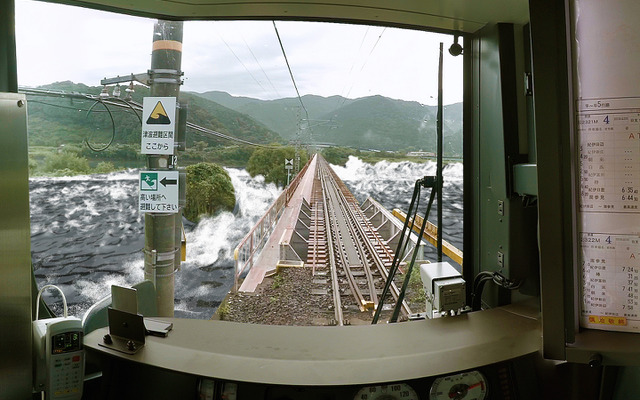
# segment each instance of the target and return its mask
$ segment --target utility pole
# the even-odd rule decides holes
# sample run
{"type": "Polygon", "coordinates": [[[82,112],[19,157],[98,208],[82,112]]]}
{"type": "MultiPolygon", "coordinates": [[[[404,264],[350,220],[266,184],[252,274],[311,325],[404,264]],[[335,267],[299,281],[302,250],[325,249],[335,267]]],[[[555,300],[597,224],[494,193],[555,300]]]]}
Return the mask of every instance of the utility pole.
{"type": "MultiPolygon", "coordinates": [[[[158,312],[159,316],[172,317],[174,313],[174,275],[179,268],[181,259],[182,207],[179,208],[177,213],[149,212],[145,213],[145,259],[144,268],[145,278],[154,282],[156,290],[158,312]]],[[[154,26],[151,66],[149,72],[150,93],[151,97],[173,97],[177,99],[182,81],[181,63],[182,49],[183,21],[167,21],[159,20],[154,26]]],[[[174,145],[173,154],[147,154],[147,168],[151,171],[176,171],[178,145],[174,145]]],[[[186,182],[183,173],[178,182],[180,190],[180,199],[183,205],[186,182]]],[[[186,114],[179,112],[179,118],[186,118],[186,114]]]]}

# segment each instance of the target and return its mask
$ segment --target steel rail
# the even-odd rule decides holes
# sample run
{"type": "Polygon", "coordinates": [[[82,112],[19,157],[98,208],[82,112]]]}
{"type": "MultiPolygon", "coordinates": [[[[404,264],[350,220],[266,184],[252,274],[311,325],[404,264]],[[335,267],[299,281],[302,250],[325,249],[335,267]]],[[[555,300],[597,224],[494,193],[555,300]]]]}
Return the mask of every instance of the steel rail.
{"type": "MultiPolygon", "coordinates": [[[[332,285],[332,293],[334,308],[334,312],[336,323],[340,326],[344,326],[344,317],[342,309],[342,303],[340,291],[334,252],[332,234],[327,233],[326,237],[329,254],[329,263],[332,285]]],[[[325,220],[325,228],[326,226],[326,221],[329,221],[329,212],[326,206],[326,199],[324,199],[324,190],[323,193],[323,203],[322,207],[325,220]]],[[[322,181],[323,177],[319,175],[319,179],[322,181]]]]}
{"type": "MultiPolygon", "coordinates": [[[[339,192],[344,203],[351,205],[349,215],[352,220],[351,226],[356,229],[361,239],[360,241],[354,240],[355,243],[363,242],[367,248],[368,252],[381,275],[387,280],[389,276],[386,266],[368,235],[367,231],[372,234],[382,249],[385,249],[385,255],[391,254],[390,252],[377,233],[360,208],[355,198],[350,192],[344,183],[340,180],[332,169],[324,166],[326,171],[330,174],[335,185],[340,188],[339,192]]],[[[392,296],[397,303],[400,292],[394,282],[391,282],[391,290],[392,296]]],[[[411,314],[411,310],[406,302],[402,300],[402,312],[407,316],[411,314]]],[[[379,304],[376,300],[374,308],[379,304]]]]}
{"type": "MultiPolygon", "coordinates": [[[[337,251],[338,257],[336,258],[334,253],[333,260],[338,260],[342,267],[348,282],[352,295],[355,297],[357,305],[362,313],[366,310],[364,306],[366,302],[360,290],[344,253],[343,245],[340,245],[340,240],[331,240],[337,251]]],[[[326,181],[326,173],[321,173],[321,181],[323,185],[323,194],[328,212],[328,220],[331,226],[327,236],[333,239],[333,235],[339,235],[340,230],[337,221],[338,216],[337,216],[335,208],[335,200],[331,198],[328,184],[326,181]]]]}
{"type": "MultiPolygon", "coordinates": [[[[385,281],[389,278],[389,274],[384,261],[383,261],[373,245],[370,240],[364,240],[365,245],[369,247],[369,250],[376,265],[381,274],[385,281]]],[[[396,302],[398,302],[400,291],[394,281],[393,283],[392,281],[390,289],[392,296],[396,302]]],[[[407,316],[411,314],[411,311],[407,303],[404,300],[402,303],[402,309],[403,313],[407,316]]],[[[357,225],[357,229],[361,229],[361,234],[366,235],[364,228],[362,225],[357,225]]],[[[365,218],[362,222],[366,224],[368,222],[365,218]]],[[[377,308],[378,303],[376,303],[377,308]]]]}
{"type": "MultiPolygon", "coordinates": [[[[381,245],[380,250],[385,249],[385,257],[390,253],[387,246],[383,244],[379,235],[357,204],[353,208],[354,214],[359,221],[355,226],[360,232],[361,237],[364,237],[363,242],[367,247],[379,271],[386,281],[389,276],[386,266],[389,263],[392,263],[393,255],[391,255],[391,259],[388,259],[388,263],[386,262],[382,259],[378,250],[372,242],[372,240],[368,233],[381,245]]],[[[393,298],[397,302],[399,298],[400,292],[395,282],[391,282],[391,293],[393,298]]],[[[402,306],[402,311],[407,316],[411,314],[411,311],[407,303],[403,299],[402,306]]]]}
{"type": "Polygon", "coordinates": [[[349,202],[340,186],[334,178],[327,166],[323,166],[333,179],[330,180],[331,184],[334,188],[334,192],[337,197],[338,203],[350,234],[351,240],[358,252],[362,265],[369,290],[370,296],[369,294],[370,300],[368,302],[365,298],[363,305],[367,308],[375,308],[378,302],[377,297],[377,293],[372,272],[368,262],[368,250],[363,247],[362,242],[367,240],[367,238],[360,235],[362,240],[357,240],[358,233],[357,222],[354,217],[352,209],[349,206],[349,202]]]}

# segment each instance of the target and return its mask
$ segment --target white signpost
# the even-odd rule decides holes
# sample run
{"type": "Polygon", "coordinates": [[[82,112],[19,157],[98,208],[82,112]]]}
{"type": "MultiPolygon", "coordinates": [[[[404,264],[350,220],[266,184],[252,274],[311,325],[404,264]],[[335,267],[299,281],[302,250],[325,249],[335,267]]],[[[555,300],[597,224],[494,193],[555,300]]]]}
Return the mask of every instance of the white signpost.
{"type": "Polygon", "coordinates": [[[289,160],[290,159],[285,159],[285,168],[287,171],[287,186],[289,185],[290,181],[291,170],[293,169],[293,159],[289,160]]]}
{"type": "Polygon", "coordinates": [[[178,188],[179,171],[141,171],[139,182],[139,211],[145,213],[177,213],[179,209],[178,204],[179,193],[178,188]]]}
{"type": "Polygon", "coordinates": [[[170,155],[174,153],[175,132],[176,122],[176,97],[145,97],[143,100],[141,154],[166,155],[170,155]]]}

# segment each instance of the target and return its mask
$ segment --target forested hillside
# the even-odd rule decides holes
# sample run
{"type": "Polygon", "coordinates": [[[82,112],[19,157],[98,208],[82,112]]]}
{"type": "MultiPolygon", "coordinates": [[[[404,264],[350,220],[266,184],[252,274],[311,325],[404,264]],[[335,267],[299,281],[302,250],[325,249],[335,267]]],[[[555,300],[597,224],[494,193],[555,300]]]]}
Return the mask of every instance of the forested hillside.
{"type": "MultiPolygon", "coordinates": [[[[235,97],[223,92],[207,92],[198,95],[248,115],[257,120],[286,139],[293,140],[301,124],[302,142],[330,143],[362,149],[407,151],[416,150],[436,152],[436,107],[423,105],[417,102],[397,100],[381,96],[373,96],[356,99],[346,99],[340,96],[324,97],[308,95],[301,97],[309,114],[309,123],[310,129],[306,129],[306,118],[306,114],[297,98],[289,98],[274,100],[262,100],[245,97],[235,97]]],[[[462,103],[455,103],[444,107],[443,114],[444,150],[445,156],[458,157],[462,155],[462,103]]]]}
{"type": "MultiPolygon", "coordinates": [[[[58,146],[62,144],[79,144],[85,139],[97,146],[108,143],[115,129],[114,144],[140,144],[141,127],[140,121],[131,109],[110,107],[108,111],[102,104],[94,101],[65,98],[35,96],[29,95],[28,102],[29,142],[31,146],[58,146]]],[[[282,138],[276,133],[250,117],[211,101],[189,93],[180,93],[180,101],[188,103],[189,107],[188,121],[231,136],[257,143],[268,143],[281,142],[282,138]]],[[[67,82],[59,82],[39,88],[94,94],[99,94],[102,88],[67,82]]],[[[210,146],[227,146],[235,143],[206,135],[189,131],[187,136],[188,146],[197,141],[204,142],[210,146]]],[[[141,103],[143,97],[149,95],[149,89],[141,86],[136,86],[132,96],[134,101],[141,103]]],[[[125,96],[126,85],[121,87],[121,97],[125,96]]]]}
{"type": "MultiPolygon", "coordinates": [[[[381,96],[371,96],[353,100],[338,96],[326,97],[307,95],[302,98],[309,115],[309,122],[297,98],[289,98],[267,101],[243,97],[235,97],[223,92],[209,92],[202,94],[181,92],[181,101],[189,104],[188,121],[231,136],[261,144],[280,143],[294,139],[300,130],[302,143],[328,143],[360,149],[436,152],[436,107],[408,101],[395,100],[381,96]]],[[[113,134],[115,144],[140,144],[140,121],[132,110],[110,107],[108,111],[102,104],[94,101],[29,95],[28,99],[29,139],[31,146],[58,146],[62,144],[79,144],[86,140],[96,147],[109,143],[113,134]]],[[[444,156],[455,157],[462,156],[462,103],[455,103],[444,107],[444,156]]],[[[233,142],[190,131],[187,136],[188,146],[193,148],[196,141],[210,148],[233,145],[233,142]]],[[[67,82],[58,82],[41,88],[71,92],[99,94],[102,88],[67,82]]],[[[132,100],[139,102],[150,93],[147,88],[136,85],[132,100]]],[[[126,96],[123,84],[121,97],[126,96]]]]}

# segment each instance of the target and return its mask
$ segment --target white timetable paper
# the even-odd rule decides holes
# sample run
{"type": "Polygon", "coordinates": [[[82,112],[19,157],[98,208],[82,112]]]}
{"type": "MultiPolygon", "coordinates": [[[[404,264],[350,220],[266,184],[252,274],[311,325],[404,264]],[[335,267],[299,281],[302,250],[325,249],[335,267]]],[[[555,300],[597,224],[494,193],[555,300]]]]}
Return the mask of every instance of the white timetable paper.
{"type": "Polygon", "coordinates": [[[597,329],[640,332],[640,303],[639,299],[640,263],[640,98],[635,98],[582,99],[577,102],[577,127],[579,139],[579,198],[581,265],[580,269],[581,293],[580,326],[597,329]]]}

